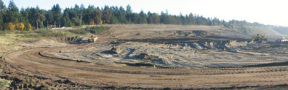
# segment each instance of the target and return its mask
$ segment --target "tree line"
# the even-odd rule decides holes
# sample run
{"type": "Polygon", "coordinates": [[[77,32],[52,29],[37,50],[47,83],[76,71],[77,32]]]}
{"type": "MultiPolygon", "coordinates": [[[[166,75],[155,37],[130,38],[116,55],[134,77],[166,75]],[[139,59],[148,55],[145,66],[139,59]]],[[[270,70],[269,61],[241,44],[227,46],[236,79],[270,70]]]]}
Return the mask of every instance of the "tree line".
{"type": "Polygon", "coordinates": [[[65,26],[66,27],[86,25],[105,24],[166,24],[189,25],[222,25],[226,27],[233,28],[240,28],[247,24],[252,24],[245,21],[240,21],[232,20],[228,22],[221,20],[217,18],[206,18],[202,16],[196,15],[191,13],[187,15],[170,15],[167,11],[159,14],[150,12],[146,13],[142,11],[138,13],[132,11],[131,5],[126,6],[125,10],[121,5],[120,7],[114,6],[105,6],[101,8],[90,5],[86,9],[83,4],[79,6],[77,4],[73,7],[62,10],[61,9],[59,4],[54,5],[50,10],[44,10],[39,8],[39,6],[35,7],[31,7],[24,9],[23,7],[20,11],[12,0],[6,8],[2,0],[0,0],[0,29],[3,30],[26,30],[26,31],[40,28],[49,27],[61,27],[65,26]]]}

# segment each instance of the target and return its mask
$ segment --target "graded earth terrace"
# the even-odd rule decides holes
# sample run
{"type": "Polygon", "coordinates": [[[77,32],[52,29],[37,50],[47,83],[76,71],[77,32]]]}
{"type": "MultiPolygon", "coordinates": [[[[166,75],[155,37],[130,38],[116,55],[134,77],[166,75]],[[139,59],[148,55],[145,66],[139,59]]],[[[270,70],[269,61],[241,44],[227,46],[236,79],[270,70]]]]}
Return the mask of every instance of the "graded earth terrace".
{"type": "Polygon", "coordinates": [[[162,89],[166,88],[177,89],[226,89],[256,87],[272,87],[282,85],[286,86],[288,78],[286,74],[288,71],[287,63],[288,57],[288,44],[284,43],[268,41],[256,41],[252,39],[253,36],[240,33],[221,26],[193,26],[171,25],[105,25],[111,28],[98,36],[96,43],[88,43],[87,38],[78,36],[75,37],[57,38],[34,41],[25,41],[15,43],[24,47],[35,47],[32,49],[27,49],[13,52],[3,56],[1,66],[6,69],[2,70],[6,73],[11,73],[5,78],[9,78],[9,75],[17,77],[21,82],[22,88],[37,87],[36,82],[41,82],[44,87],[50,89],[62,88],[75,89],[116,88],[129,88],[162,89]]]}

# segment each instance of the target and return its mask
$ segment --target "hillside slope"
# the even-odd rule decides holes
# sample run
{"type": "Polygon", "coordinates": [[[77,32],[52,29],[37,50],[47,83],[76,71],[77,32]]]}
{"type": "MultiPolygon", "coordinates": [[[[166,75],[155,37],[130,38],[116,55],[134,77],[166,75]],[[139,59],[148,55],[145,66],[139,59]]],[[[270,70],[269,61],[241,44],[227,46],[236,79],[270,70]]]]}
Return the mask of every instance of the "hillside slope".
{"type": "Polygon", "coordinates": [[[249,37],[259,34],[265,35],[268,39],[268,40],[272,40],[273,41],[277,39],[284,37],[282,36],[287,36],[288,34],[288,28],[284,27],[280,28],[282,27],[274,26],[261,25],[257,25],[247,24],[249,25],[233,26],[224,26],[230,30],[237,32],[241,34],[251,36],[249,37]]]}

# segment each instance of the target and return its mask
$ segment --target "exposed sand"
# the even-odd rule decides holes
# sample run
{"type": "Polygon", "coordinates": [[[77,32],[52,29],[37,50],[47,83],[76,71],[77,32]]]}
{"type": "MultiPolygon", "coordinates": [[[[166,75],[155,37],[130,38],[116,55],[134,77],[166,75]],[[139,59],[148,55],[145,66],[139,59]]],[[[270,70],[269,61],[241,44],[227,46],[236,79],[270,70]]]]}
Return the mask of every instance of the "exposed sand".
{"type": "Polygon", "coordinates": [[[263,43],[258,44],[245,42],[235,43],[237,45],[227,45],[228,48],[220,48],[226,39],[233,40],[247,40],[246,36],[221,27],[219,28],[206,26],[199,31],[207,31],[203,33],[192,32],[198,30],[200,26],[188,26],[166,25],[122,25],[113,27],[107,32],[99,36],[99,40],[95,43],[86,43],[78,45],[55,47],[59,44],[58,40],[52,41],[46,40],[42,41],[28,42],[29,46],[35,44],[45,48],[40,48],[26,49],[9,53],[2,58],[0,66],[5,68],[3,70],[6,76],[2,76],[6,79],[22,81],[15,86],[20,86],[25,88],[25,86],[40,87],[44,89],[113,89],[117,88],[132,89],[142,88],[147,89],[165,89],[163,88],[173,89],[238,89],[254,87],[260,87],[280,85],[287,86],[287,74],[288,70],[287,63],[282,61],[287,60],[287,44],[263,43]],[[179,68],[144,67],[126,66],[127,63],[136,63],[139,62],[150,62],[162,67],[181,67],[179,68]],[[268,63],[272,62],[283,62],[278,64],[268,66],[260,67],[232,68],[212,68],[215,67],[235,67],[245,65],[268,63]],[[138,59],[134,58],[141,53],[147,53],[158,58],[152,60],[138,59]],[[215,41],[216,45],[212,47],[202,44],[208,42],[207,40],[215,41]],[[107,53],[114,45],[117,49],[118,54],[107,53]],[[54,47],[49,47],[50,42],[54,47]],[[191,69],[181,69],[183,68],[193,68],[191,69]]]}

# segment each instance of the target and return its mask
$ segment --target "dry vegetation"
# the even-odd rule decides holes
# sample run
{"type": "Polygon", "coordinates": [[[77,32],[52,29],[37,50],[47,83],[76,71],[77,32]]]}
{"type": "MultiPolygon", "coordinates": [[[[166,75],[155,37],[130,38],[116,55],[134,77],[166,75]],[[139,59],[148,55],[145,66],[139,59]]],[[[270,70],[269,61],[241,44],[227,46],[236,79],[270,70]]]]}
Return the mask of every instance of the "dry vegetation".
{"type": "MultiPolygon", "coordinates": [[[[21,40],[21,38],[16,37],[16,34],[2,34],[0,37],[0,59],[2,59],[3,55],[6,53],[13,51],[22,49],[22,47],[18,46],[13,44],[13,42],[17,40],[21,40]]],[[[5,89],[5,87],[9,87],[10,81],[4,79],[0,79],[0,89],[5,89]]],[[[0,70],[0,74],[4,74],[2,72],[2,67],[0,70]]]]}

